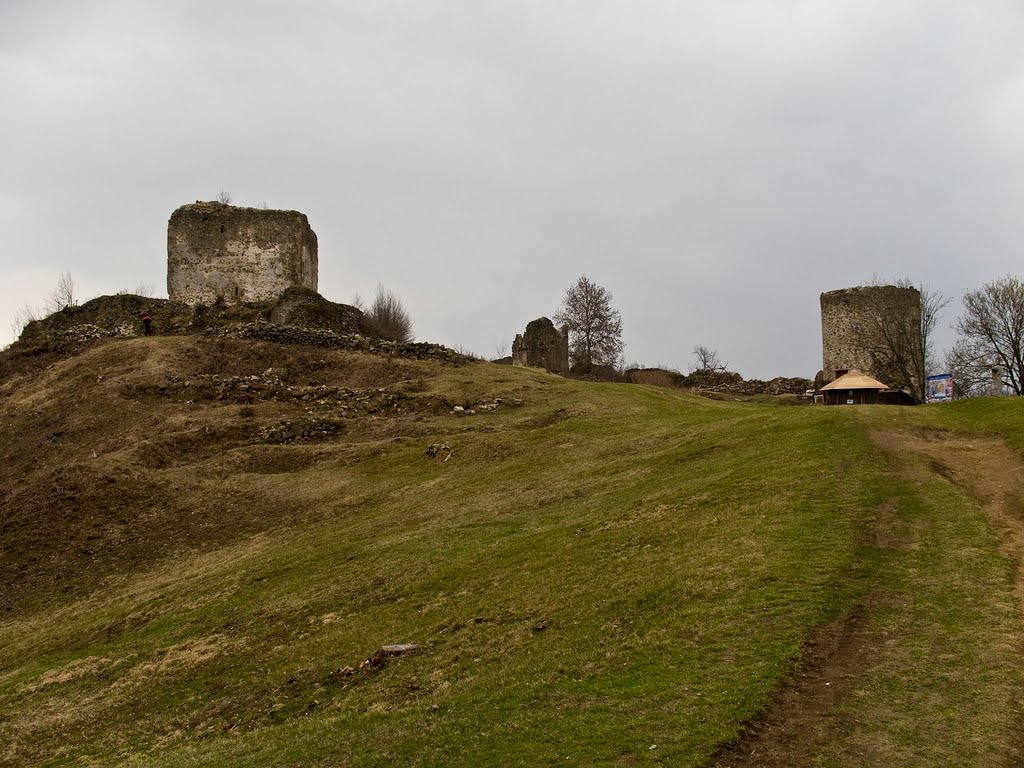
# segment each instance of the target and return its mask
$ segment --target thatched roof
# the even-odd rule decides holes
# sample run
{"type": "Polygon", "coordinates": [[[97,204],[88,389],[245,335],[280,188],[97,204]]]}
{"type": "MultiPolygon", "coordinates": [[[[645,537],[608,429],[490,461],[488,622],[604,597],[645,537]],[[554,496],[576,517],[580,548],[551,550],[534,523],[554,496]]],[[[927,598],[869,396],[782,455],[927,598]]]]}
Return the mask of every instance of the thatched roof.
{"type": "Polygon", "coordinates": [[[834,390],[845,390],[866,389],[883,390],[888,389],[887,385],[855,369],[853,369],[823,387],[821,391],[834,390]]]}

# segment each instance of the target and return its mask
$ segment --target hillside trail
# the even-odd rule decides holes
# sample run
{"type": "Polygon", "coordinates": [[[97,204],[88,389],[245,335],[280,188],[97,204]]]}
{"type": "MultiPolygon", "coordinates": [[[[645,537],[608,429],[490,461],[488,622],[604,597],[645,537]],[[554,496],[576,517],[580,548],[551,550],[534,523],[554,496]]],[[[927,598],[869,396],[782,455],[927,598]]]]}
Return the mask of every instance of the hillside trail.
{"type": "MultiPolygon", "coordinates": [[[[768,711],[752,725],[738,742],[720,750],[710,762],[716,768],[779,768],[810,765],[817,748],[839,737],[843,724],[833,708],[852,691],[875,652],[867,627],[872,605],[870,594],[863,603],[841,619],[820,629],[807,645],[794,671],[773,698],[768,711]]],[[[871,437],[878,447],[897,460],[900,471],[938,475],[967,492],[979,504],[1001,541],[1000,551],[1014,567],[1016,599],[1024,614],[1024,509],[1020,495],[1024,487],[1024,459],[1001,438],[935,429],[916,429],[875,431],[871,437]]],[[[911,546],[894,534],[895,500],[890,498],[875,510],[874,546],[899,549],[911,546]]],[[[1006,764],[1019,766],[1023,743],[1014,750],[1018,755],[1006,755],[1006,764]]]]}

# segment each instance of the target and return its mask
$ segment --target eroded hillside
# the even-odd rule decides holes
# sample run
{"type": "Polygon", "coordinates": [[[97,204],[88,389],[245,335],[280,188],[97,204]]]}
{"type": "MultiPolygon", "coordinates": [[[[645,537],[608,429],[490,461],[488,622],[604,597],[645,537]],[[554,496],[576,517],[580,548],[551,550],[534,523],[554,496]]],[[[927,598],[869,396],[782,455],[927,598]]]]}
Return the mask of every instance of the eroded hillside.
{"type": "Polygon", "coordinates": [[[109,574],[141,568],[176,550],[223,545],[243,536],[287,524],[310,513],[286,493],[272,493],[277,475],[309,468],[340,451],[350,461],[388,442],[422,435],[424,415],[449,413],[455,404],[447,393],[431,393],[429,384],[445,366],[391,356],[353,354],[337,350],[220,338],[175,337],[97,344],[76,355],[46,356],[42,369],[30,358],[17,364],[0,387],[3,417],[0,459],[5,468],[1,507],[4,529],[0,579],[11,586],[0,595],[0,604],[7,614],[70,596],[82,596],[109,574]]]}
{"type": "MultiPolygon", "coordinates": [[[[984,433],[1018,457],[1021,448],[999,436],[1024,420],[1015,401],[937,409],[801,408],[707,400],[655,387],[570,381],[530,369],[430,361],[230,338],[171,337],[100,341],[72,356],[9,350],[0,361],[2,582],[0,638],[0,765],[516,765],[755,764],[768,749],[777,765],[1009,765],[1018,755],[1021,626],[1013,556],[975,494],[898,445],[872,437],[942,429],[952,434],[984,433]],[[841,648],[855,649],[857,664],[838,665],[841,648]],[[416,646],[399,656],[381,649],[392,645],[416,646]],[[773,743],[765,730],[791,735],[773,743]],[[795,697],[812,709],[793,713],[795,697]]],[[[1015,478],[1006,498],[1020,498],[1015,478]]]]}

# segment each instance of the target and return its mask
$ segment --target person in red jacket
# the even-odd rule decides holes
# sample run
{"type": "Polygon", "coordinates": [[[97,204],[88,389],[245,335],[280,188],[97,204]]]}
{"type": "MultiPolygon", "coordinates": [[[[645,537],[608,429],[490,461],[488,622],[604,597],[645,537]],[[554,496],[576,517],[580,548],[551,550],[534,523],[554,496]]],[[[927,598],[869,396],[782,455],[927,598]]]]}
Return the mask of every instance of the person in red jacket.
{"type": "Polygon", "coordinates": [[[148,313],[142,315],[142,319],[144,326],[144,332],[146,336],[152,335],[152,319],[148,313]]]}

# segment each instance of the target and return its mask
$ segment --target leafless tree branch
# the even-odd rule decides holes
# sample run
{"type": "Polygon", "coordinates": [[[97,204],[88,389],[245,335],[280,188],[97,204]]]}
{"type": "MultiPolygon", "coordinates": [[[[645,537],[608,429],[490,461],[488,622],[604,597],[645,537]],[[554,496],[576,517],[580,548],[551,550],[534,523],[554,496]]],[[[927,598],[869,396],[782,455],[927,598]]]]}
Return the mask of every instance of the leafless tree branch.
{"type": "Polygon", "coordinates": [[[619,362],[624,346],[622,340],[622,323],[620,313],[612,305],[612,295],[604,288],[594,283],[584,274],[565,291],[562,306],[554,316],[555,323],[566,326],[570,335],[569,352],[572,370],[582,373],[591,373],[596,366],[616,366],[619,362]]]}
{"type": "Polygon", "coordinates": [[[962,338],[958,343],[963,362],[973,362],[979,368],[984,363],[989,370],[997,366],[1002,369],[1005,384],[1016,395],[1021,395],[1024,388],[1024,281],[1010,275],[986,284],[974,291],[965,292],[963,299],[964,311],[955,325],[962,338]]]}
{"type": "Polygon", "coordinates": [[[692,354],[695,360],[693,371],[726,371],[728,364],[722,364],[718,351],[704,345],[698,345],[693,348],[692,354]]]}
{"type": "Polygon", "coordinates": [[[77,304],[75,293],[75,284],[71,274],[68,270],[61,274],[58,280],[57,284],[46,299],[45,308],[46,314],[52,314],[77,304]]]}

